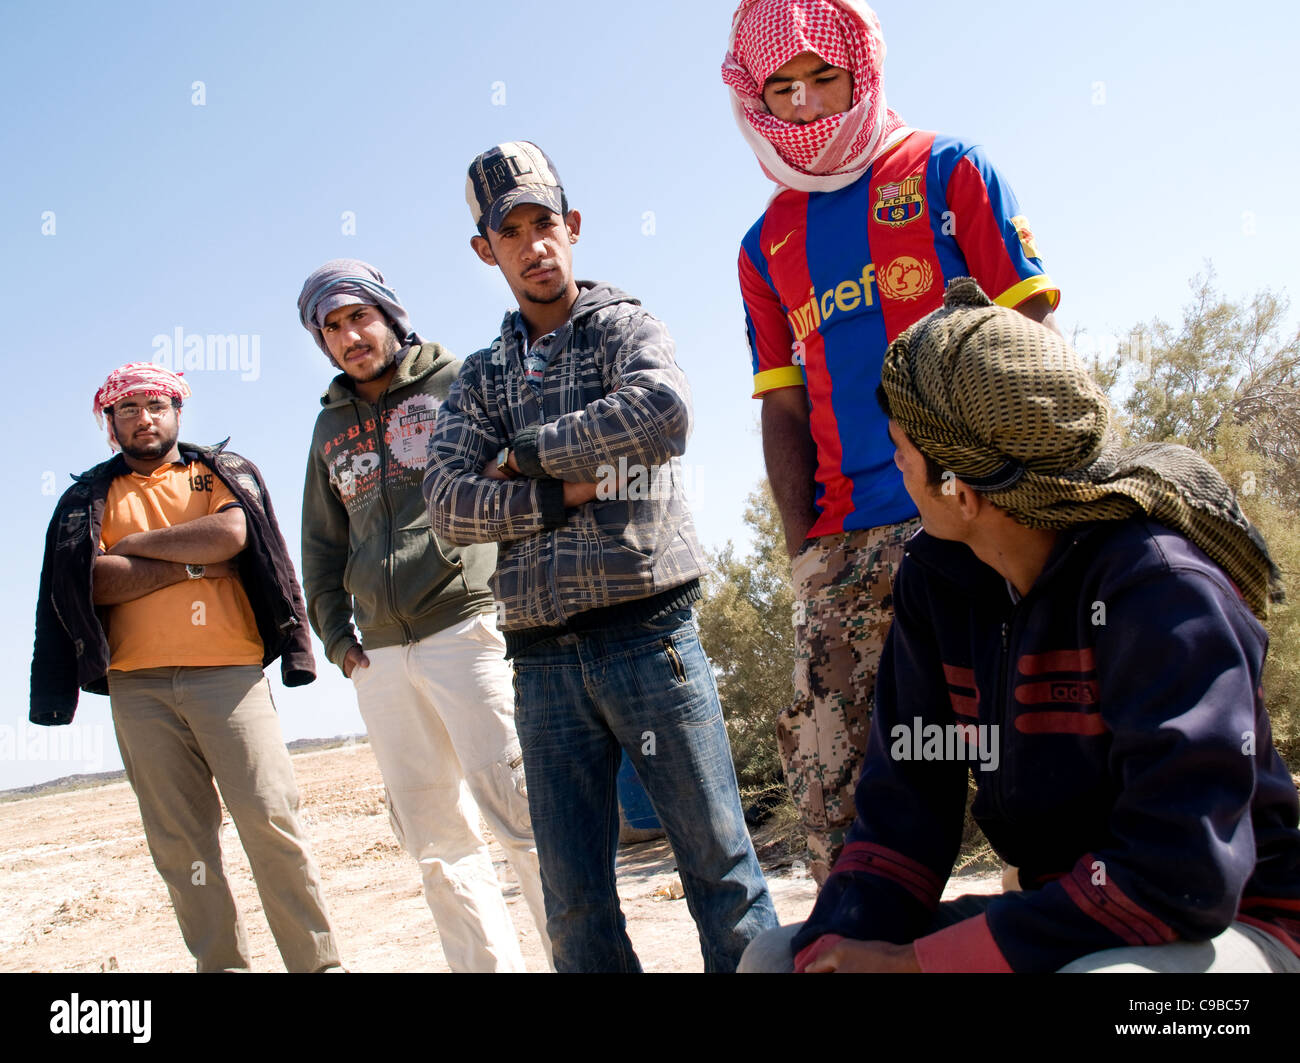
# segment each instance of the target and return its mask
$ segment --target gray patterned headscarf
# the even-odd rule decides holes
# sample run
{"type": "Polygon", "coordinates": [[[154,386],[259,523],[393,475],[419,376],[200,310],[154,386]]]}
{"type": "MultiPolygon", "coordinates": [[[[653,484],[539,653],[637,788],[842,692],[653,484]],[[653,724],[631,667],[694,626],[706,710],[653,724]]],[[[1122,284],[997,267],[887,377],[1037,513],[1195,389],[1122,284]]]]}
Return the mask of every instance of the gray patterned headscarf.
{"type": "Polygon", "coordinates": [[[402,347],[424,342],[411,327],[408,314],[393,290],[385,286],[382,274],[368,263],[352,259],[333,259],[321,266],[307,278],[297,300],[301,324],[311,332],[317,344],[329,358],[330,354],[321,331],[325,316],[342,306],[365,304],[379,307],[391,323],[402,347]]]}

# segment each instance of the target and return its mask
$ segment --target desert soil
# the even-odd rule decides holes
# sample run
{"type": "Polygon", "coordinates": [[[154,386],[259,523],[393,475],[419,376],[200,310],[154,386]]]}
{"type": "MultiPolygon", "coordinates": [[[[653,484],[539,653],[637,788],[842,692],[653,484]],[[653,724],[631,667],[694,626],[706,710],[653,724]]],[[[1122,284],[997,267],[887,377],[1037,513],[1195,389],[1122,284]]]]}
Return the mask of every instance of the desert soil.
{"type": "MultiPolygon", "coordinates": [[[[154,869],[144,841],[135,797],[124,781],[76,791],[52,793],[0,805],[0,972],[191,971],[194,964],[182,941],[164,885],[154,869]]],[[[388,824],[380,776],[368,745],[359,743],[334,749],[296,754],[293,759],[302,798],[302,817],[322,873],[325,892],[348,968],[366,972],[447,971],[436,928],[424,901],[414,861],[398,847],[388,824]]],[[[619,858],[619,890],[630,936],[648,972],[702,971],[697,936],[684,899],[663,899],[676,882],[672,852],[663,840],[621,848],[619,858]]],[[[221,831],[226,870],[246,925],[256,970],[283,970],[235,829],[226,815],[221,831]]],[[[782,923],[805,918],[814,899],[815,885],[797,862],[777,858],[764,861],[770,888],[782,923]]],[[[493,843],[492,851],[530,970],[545,969],[538,935],[503,852],[493,843]]],[[[999,891],[999,875],[954,877],[944,896],[999,891]]]]}

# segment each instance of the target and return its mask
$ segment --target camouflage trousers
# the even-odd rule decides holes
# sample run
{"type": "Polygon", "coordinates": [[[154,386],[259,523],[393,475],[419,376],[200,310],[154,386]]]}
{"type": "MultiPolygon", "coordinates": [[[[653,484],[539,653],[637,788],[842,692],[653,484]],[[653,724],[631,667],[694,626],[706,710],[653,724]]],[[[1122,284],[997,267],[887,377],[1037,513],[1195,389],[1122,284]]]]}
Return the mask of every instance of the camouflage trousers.
{"type": "Polygon", "coordinates": [[[865,752],[879,658],[893,617],[892,583],[903,556],[904,542],[921,526],[918,519],[897,524],[824,536],[809,541],[791,562],[795,604],[794,701],[777,721],[778,746],[788,786],[807,831],[812,874],[820,887],[844,846],[844,836],[855,817],[854,792],[865,752]]]}

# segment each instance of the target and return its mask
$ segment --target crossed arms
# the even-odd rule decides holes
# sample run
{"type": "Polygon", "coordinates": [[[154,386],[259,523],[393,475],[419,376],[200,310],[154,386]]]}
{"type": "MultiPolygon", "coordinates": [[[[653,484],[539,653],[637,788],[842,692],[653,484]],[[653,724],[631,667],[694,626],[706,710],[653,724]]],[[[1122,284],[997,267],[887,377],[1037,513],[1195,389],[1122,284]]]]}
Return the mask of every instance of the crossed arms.
{"type": "Polygon", "coordinates": [[[221,511],[172,527],[134,533],[124,537],[105,553],[95,558],[93,572],[93,599],[96,605],[113,605],[134,600],[161,588],[188,579],[185,564],[205,565],[205,578],[234,576],[238,570],[232,559],[245,548],[247,541],[247,521],[242,507],[232,505],[221,511]]]}
{"type": "Polygon", "coordinates": [[[691,421],[688,385],[674,358],[674,346],[665,326],[649,314],[635,313],[606,330],[607,342],[617,344],[605,375],[605,393],[544,423],[514,428],[513,421],[521,411],[507,409],[501,401],[505,392],[488,351],[469,356],[439,413],[432,437],[423,488],[434,531],[456,545],[517,540],[567,523],[566,510],[595,500],[598,484],[623,462],[655,467],[684,452],[691,421]],[[513,447],[507,476],[496,471],[495,455],[504,444],[513,447]]]}

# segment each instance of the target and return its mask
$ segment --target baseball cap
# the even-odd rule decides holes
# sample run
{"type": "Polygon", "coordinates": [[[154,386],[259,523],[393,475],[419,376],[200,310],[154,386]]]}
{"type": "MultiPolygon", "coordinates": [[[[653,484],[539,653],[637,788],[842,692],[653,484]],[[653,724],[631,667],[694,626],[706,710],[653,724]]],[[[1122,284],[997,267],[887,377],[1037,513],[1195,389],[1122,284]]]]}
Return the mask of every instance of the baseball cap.
{"type": "Polygon", "coordinates": [[[466,197],[474,222],[482,232],[485,227],[499,230],[506,215],[517,205],[531,203],[541,205],[561,215],[567,213],[567,200],[557,171],[548,156],[534,143],[523,141],[502,143],[479,154],[470,165],[466,187],[466,197]]]}

